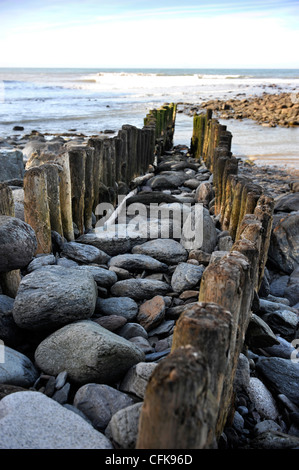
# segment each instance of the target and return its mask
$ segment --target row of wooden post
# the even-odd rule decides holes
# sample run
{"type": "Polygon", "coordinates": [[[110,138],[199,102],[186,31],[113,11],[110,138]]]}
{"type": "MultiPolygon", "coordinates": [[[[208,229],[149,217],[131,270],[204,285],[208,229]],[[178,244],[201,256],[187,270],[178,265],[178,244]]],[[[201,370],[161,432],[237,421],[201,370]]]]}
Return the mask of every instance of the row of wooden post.
{"type": "Polygon", "coordinates": [[[117,196],[123,187],[127,188],[131,180],[148,170],[149,165],[153,163],[158,147],[159,152],[170,144],[168,139],[172,139],[175,122],[176,108],[174,104],[165,105],[160,109],[150,111],[146,118],[144,127],[140,129],[131,125],[123,125],[114,138],[90,138],[86,145],[70,146],[66,152],[59,155],[48,156],[49,160],[37,167],[36,162],[32,161],[32,167],[27,166],[24,177],[24,201],[25,221],[34,228],[37,236],[38,244],[37,253],[51,253],[51,230],[57,232],[69,241],[75,240],[74,223],[79,234],[81,235],[92,228],[92,214],[100,202],[108,202],[115,205],[117,201],[117,196]]]}
{"type": "MultiPolygon", "coordinates": [[[[52,249],[51,231],[56,231],[68,241],[75,240],[74,223],[79,236],[92,228],[92,215],[100,202],[109,202],[115,205],[117,201],[117,195],[121,194],[129,188],[130,181],[136,177],[145,173],[154,161],[156,155],[171,147],[176,117],[176,105],[170,102],[157,110],[151,110],[146,117],[142,129],[129,125],[123,125],[116,136],[112,138],[93,137],[88,140],[87,145],[73,145],[58,155],[43,155],[41,159],[32,158],[27,162],[23,185],[24,191],[24,214],[25,220],[35,231],[38,246],[36,254],[51,253],[52,249]]],[[[20,270],[15,270],[0,274],[0,283],[3,293],[12,297],[16,296],[21,277],[20,270]]],[[[14,198],[10,186],[4,183],[0,183],[0,215],[15,216],[14,198]]]]}
{"type": "Polygon", "coordinates": [[[238,176],[238,162],[231,152],[231,135],[208,111],[207,115],[194,116],[194,131],[191,143],[194,155],[204,161],[206,165],[213,173],[213,182],[216,196],[215,215],[220,214],[222,229],[229,231],[234,241],[231,251],[205,269],[201,281],[198,302],[184,311],[177,321],[174,331],[171,353],[158,364],[149,381],[146,392],[139,422],[139,428],[136,449],[208,449],[217,448],[218,442],[228,418],[232,414],[233,392],[233,384],[239,356],[243,349],[246,331],[251,317],[251,306],[255,292],[258,292],[264,271],[271,234],[273,210],[273,199],[262,194],[262,188],[243,177],[238,176]]]}

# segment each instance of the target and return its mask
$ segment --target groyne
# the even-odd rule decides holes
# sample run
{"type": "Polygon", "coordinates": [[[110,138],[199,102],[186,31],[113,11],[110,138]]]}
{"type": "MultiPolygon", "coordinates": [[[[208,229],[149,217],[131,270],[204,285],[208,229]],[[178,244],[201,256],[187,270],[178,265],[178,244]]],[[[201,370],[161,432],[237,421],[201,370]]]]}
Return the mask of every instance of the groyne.
{"type": "Polygon", "coordinates": [[[213,174],[213,182],[215,193],[214,210],[222,230],[227,230],[234,243],[230,252],[206,268],[201,280],[198,303],[182,313],[175,327],[171,353],[154,371],[148,385],[141,414],[137,448],[163,449],[196,448],[213,448],[217,443],[228,417],[232,401],[234,377],[240,353],[242,352],[246,332],[250,319],[252,302],[259,289],[263,276],[271,234],[274,200],[264,195],[261,187],[254,185],[244,177],[238,177],[238,161],[231,154],[231,133],[208,113],[195,115],[191,148],[196,157],[202,159],[213,174]]]}
{"type": "MultiPolygon", "coordinates": [[[[293,301],[271,296],[266,265],[270,241],[285,257],[289,281],[296,282],[298,258],[286,257],[284,240],[279,230],[274,233],[272,227],[279,204],[291,214],[277,217],[277,223],[295,218],[296,194],[291,193],[276,206],[265,187],[246,177],[246,167],[231,154],[232,135],[209,111],[195,116],[190,148],[174,148],[172,144],[177,106],[171,103],[148,113],[141,130],[125,124],[114,138],[90,138],[80,145],[77,141],[59,142],[58,151],[45,151],[47,143],[42,143],[42,152],[35,151],[40,143],[33,144],[24,175],[24,220],[17,217],[13,182],[0,184],[0,278],[1,292],[0,339],[5,345],[7,359],[13,366],[0,367],[0,406],[3,416],[11,416],[0,423],[4,428],[1,448],[39,448],[56,447],[59,432],[59,448],[168,449],[210,449],[219,447],[227,426],[236,425],[236,400],[246,406],[250,359],[252,370],[268,374],[266,359],[275,359],[270,367],[287,374],[284,382],[296,384],[298,369],[287,357],[296,350],[288,343],[286,356],[259,357],[260,347],[283,346],[278,337],[290,342],[298,333],[299,317],[295,305],[297,301],[295,289],[290,286],[293,301]],[[119,232],[108,232],[106,238],[97,230],[97,206],[104,201],[114,210],[109,219],[119,232]],[[201,214],[203,237],[195,237],[189,246],[188,219],[196,226],[195,214],[201,214]],[[176,208],[188,218],[179,218],[180,232],[175,233],[174,216],[169,214],[176,208]],[[145,209],[138,220],[138,238],[133,232],[134,210],[141,207],[145,209]],[[127,196],[127,213],[121,218],[121,205],[117,204],[119,195],[127,196]],[[76,428],[85,430],[90,439],[80,434],[72,441],[73,432],[72,419],[76,428]],[[30,418],[22,429],[19,402],[30,418]],[[160,217],[151,218],[151,204],[160,206],[160,217]],[[236,377],[241,361],[242,379],[236,396],[236,377]],[[167,236],[161,236],[165,226],[170,229],[167,236]],[[253,312],[268,319],[269,326],[253,312]]],[[[282,406],[282,429],[287,432],[296,421],[299,404],[296,385],[285,386],[282,380],[275,392],[282,406]]],[[[254,445],[298,447],[299,439],[291,434],[274,435],[274,443],[258,441],[254,445]]],[[[249,426],[269,419],[270,413],[258,408],[259,398],[251,401],[257,408],[247,412],[249,426]]],[[[228,439],[227,446],[251,445],[252,432],[242,428],[234,442],[228,439]]],[[[291,246],[296,242],[290,231],[291,246]]]]}

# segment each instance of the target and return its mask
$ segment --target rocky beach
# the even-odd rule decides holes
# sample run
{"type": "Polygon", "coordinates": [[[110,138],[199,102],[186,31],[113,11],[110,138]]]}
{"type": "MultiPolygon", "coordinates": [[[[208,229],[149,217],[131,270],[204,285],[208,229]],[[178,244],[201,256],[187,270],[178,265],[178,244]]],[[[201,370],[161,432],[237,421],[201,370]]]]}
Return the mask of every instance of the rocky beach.
{"type": "Polygon", "coordinates": [[[261,96],[252,96],[244,98],[234,98],[226,100],[219,99],[206,101],[197,106],[192,105],[183,107],[183,112],[192,115],[202,109],[212,109],[219,119],[238,119],[236,120],[250,119],[254,120],[259,124],[266,127],[294,127],[299,126],[299,94],[295,92],[291,93],[282,92],[274,93],[263,92],[261,96]]]}
{"type": "MultiPolygon", "coordinates": [[[[3,138],[0,144],[1,177],[0,224],[0,271],[2,290],[0,294],[0,337],[3,353],[0,363],[0,449],[135,449],[140,415],[148,382],[155,368],[170,354],[176,325],[182,313],[197,306],[202,277],[207,268],[229,253],[234,242],[228,231],[221,229],[219,217],[215,212],[214,176],[204,163],[195,159],[188,144],[173,147],[159,155],[146,173],[136,178],[125,188],[127,211],[125,221],[120,221],[117,214],[111,232],[98,230],[98,217],[92,213],[92,226],[81,235],[74,225],[75,240],[69,241],[55,231],[51,232],[52,253],[36,255],[37,239],[33,229],[24,219],[24,172],[77,145],[85,147],[88,139],[81,135],[45,137],[41,132],[33,131],[18,139],[3,138]],[[184,234],[184,225],[197,203],[202,206],[203,239],[191,248],[184,234]],[[167,210],[177,208],[187,216],[180,221],[180,234],[175,232],[173,219],[149,218],[151,203],[159,204],[167,210]],[[15,215],[9,216],[4,203],[7,187],[12,191],[15,215]],[[141,204],[146,210],[138,220],[138,237],[134,231],[134,210],[141,204]],[[7,284],[7,274],[20,269],[19,285],[7,284]],[[154,226],[157,234],[153,239],[149,230],[154,226]]],[[[297,355],[299,315],[299,171],[267,166],[258,166],[249,161],[238,160],[238,173],[262,188],[264,195],[274,198],[273,224],[267,262],[261,286],[251,306],[251,316],[234,380],[233,406],[217,445],[218,449],[299,449],[299,360],[297,355]]],[[[270,96],[245,101],[210,102],[200,105],[237,119],[251,118],[268,125],[298,125],[299,105],[291,101],[291,95],[270,96]]],[[[108,195],[102,186],[101,193],[104,198],[108,195]]]]}

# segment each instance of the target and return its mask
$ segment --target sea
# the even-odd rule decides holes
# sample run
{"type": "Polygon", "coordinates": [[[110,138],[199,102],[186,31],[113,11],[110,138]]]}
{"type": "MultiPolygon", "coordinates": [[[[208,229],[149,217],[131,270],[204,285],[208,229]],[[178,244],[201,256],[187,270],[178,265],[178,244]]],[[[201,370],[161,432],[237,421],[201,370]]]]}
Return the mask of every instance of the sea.
{"type": "MultiPolygon", "coordinates": [[[[79,133],[88,136],[106,133],[112,136],[126,123],[142,128],[144,118],[149,110],[170,102],[178,103],[178,112],[175,126],[174,145],[190,145],[193,122],[192,117],[181,112],[185,105],[198,105],[211,99],[245,98],[268,93],[290,92],[296,94],[299,90],[299,69],[164,69],[38,68],[0,68],[0,137],[5,138],[12,135],[15,140],[34,130],[47,134],[49,139],[55,134],[67,134],[71,136],[79,133]],[[22,126],[24,131],[13,131],[14,126],[22,126]]],[[[264,127],[251,120],[220,120],[232,134],[232,152],[237,157],[253,160],[257,164],[268,164],[299,169],[299,128],[264,127]]]]}

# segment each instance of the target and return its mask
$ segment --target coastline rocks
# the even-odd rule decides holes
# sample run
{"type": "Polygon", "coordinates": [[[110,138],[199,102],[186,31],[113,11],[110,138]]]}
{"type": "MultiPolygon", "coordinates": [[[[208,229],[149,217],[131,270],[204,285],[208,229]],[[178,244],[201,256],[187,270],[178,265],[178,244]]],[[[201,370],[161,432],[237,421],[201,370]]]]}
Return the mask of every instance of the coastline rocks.
{"type": "Polygon", "coordinates": [[[141,350],[125,339],[103,328],[95,322],[88,320],[82,320],[66,326],[56,331],[40,343],[35,352],[35,360],[38,367],[46,373],[52,375],[56,375],[62,370],[66,370],[70,381],[80,384],[93,383],[91,382],[110,384],[122,378],[128,369],[137,363],[143,361],[144,355],[141,350]]]}
{"type": "Polygon", "coordinates": [[[50,255],[45,255],[39,256],[31,261],[27,267],[27,272],[30,273],[45,266],[51,265],[55,265],[56,263],[56,259],[54,255],[52,254],[48,254],[50,255]]]}
{"type": "Polygon", "coordinates": [[[256,363],[256,369],[260,377],[260,374],[266,381],[268,388],[276,394],[285,394],[295,405],[299,406],[298,382],[299,378],[299,364],[291,361],[292,360],[275,357],[259,357],[256,363]]]}
{"type": "Polygon", "coordinates": [[[96,314],[99,314],[109,316],[113,315],[118,316],[124,317],[128,321],[132,321],[136,316],[138,312],[138,306],[136,302],[132,298],[128,297],[111,297],[106,299],[98,298],[96,304],[96,314]]]}
{"type": "Polygon", "coordinates": [[[0,149],[0,182],[8,181],[15,179],[23,179],[24,175],[23,153],[19,150],[4,149],[0,149]]]}
{"type": "Polygon", "coordinates": [[[97,293],[96,285],[93,276],[87,273],[83,276],[79,276],[77,269],[65,268],[58,266],[48,266],[37,270],[23,277],[20,284],[14,304],[13,315],[14,320],[17,325],[22,328],[34,330],[40,330],[51,327],[58,327],[77,320],[88,318],[94,313],[96,303],[97,293]]]}
{"type": "Polygon", "coordinates": [[[279,197],[279,198],[275,200],[274,212],[280,212],[287,213],[295,211],[299,211],[299,192],[294,192],[296,193],[288,193],[279,197]]]}
{"type": "Polygon", "coordinates": [[[55,401],[43,394],[38,392],[29,391],[27,392],[19,392],[13,393],[3,398],[0,403],[0,426],[1,436],[0,449],[113,449],[111,442],[102,434],[97,431],[81,417],[77,414],[65,408],[55,401]]]}
{"type": "Polygon", "coordinates": [[[260,416],[266,419],[276,420],[278,417],[278,412],[275,401],[268,389],[265,386],[261,380],[255,377],[251,377],[247,388],[247,392],[250,399],[251,400],[260,416]]]}
{"type": "Polygon", "coordinates": [[[165,272],[168,268],[166,264],[162,263],[154,258],[150,256],[141,254],[122,254],[124,255],[119,255],[111,258],[108,264],[109,268],[112,267],[117,267],[125,269],[129,271],[136,272],[145,270],[153,272],[165,272]]]}
{"type": "Polygon", "coordinates": [[[279,344],[279,341],[270,327],[265,321],[256,314],[252,313],[248,326],[245,337],[245,341],[247,345],[251,348],[259,348],[270,347],[279,344]]]}
{"type": "Polygon", "coordinates": [[[191,212],[184,223],[182,230],[182,236],[180,242],[182,246],[189,250],[201,250],[207,253],[212,253],[216,246],[217,242],[217,231],[214,223],[207,209],[201,205],[197,205],[191,212]]]}
{"type": "Polygon", "coordinates": [[[117,315],[108,315],[110,316],[105,316],[97,318],[92,318],[93,322],[94,321],[104,328],[108,329],[108,330],[113,332],[125,325],[127,321],[123,316],[117,315]]]}
{"type": "Polygon", "coordinates": [[[35,233],[31,226],[17,218],[3,215],[0,215],[0,272],[8,272],[12,270],[23,268],[28,265],[34,256],[37,249],[37,242],[35,233]]]}
{"type": "Polygon", "coordinates": [[[75,395],[73,403],[91,422],[94,428],[100,431],[104,431],[113,415],[121,409],[134,404],[134,400],[126,394],[107,385],[90,383],[79,388],[75,395]]]}
{"type": "Polygon", "coordinates": [[[179,186],[183,185],[185,181],[189,180],[189,176],[183,171],[163,171],[149,180],[147,185],[154,190],[171,189],[175,189],[179,186]]]}
{"type": "Polygon", "coordinates": [[[88,264],[91,263],[105,264],[109,261],[110,257],[109,255],[94,246],[84,245],[82,243],[72,242],[68,242],[63,245],[61,255],[71,259],[75,261],[88,264]]]}
{"type": "Polygon", "coordinates": [[[137,319],[140,325],[144,327],[146,331],[148,331],[154,328],[160,324],[163,320],[165,316],[165,302],[163,296],[158,295],[146,301],[140,305],[138,314],[137,319]]]}
{"type": "Polygon", "coordinates": [[[91,245],[103,251],[111,257],[130,252],[133,246],[139,243],[146,241],[147,237],[145,239],[140,237],[140,233],[133,230],[132,226],[125,224],[117,224],[109,226],[106,231],[101,227],[97,227],[94,233],[89,233],[82,235],[75,241],[79,243],[91,245]]]}
{"type": "Polygon", "coordinates": [[[138,426],[142,405],[142,403],[135,403],[135,404],[120,410],[114,414],[106,429],[105,434],[118,448],[125,449],[135,449],[136,445],[137,438],[138,432],[138,426]]]}
{"type": "Polygon", "coordinates": [[[192,264],[186,263],[180,263],[176,268],[172,276],[171,281],[171,286],[174,291],[179,293],[194,288],[199,282],[203,274],[204,270],[204,266],[196,266],[192,264]]]}
{"type": "Polygon", "coordinates": [[[5,384],[16,385],[22,387],[28,387],[32,386],[38,377],[38,372],[36,368],[29,358],[23,354],[7,346],[4,346],[4,362],[0,362],[0,383],[5,384]]]}
{"type": "Polygon", "coordinates": [[[150,256],[160,261],[169,265],[178,263],[187,260],[188,256],[187,250],[178,242],[174,240],[170,239],[154,239],[133,247],[132,252],[134,254],[142,254],[150,256]]]}
{"type": "Polygon", "coordinates": [[[296,305],[299,301],[299,265],[292,273],[289,278],[286,287],[284,291],[284,297],[288,299],[290,303],[291,307],[292,306],[296,305]]]}
{"type": "Polygon", "coordinates": [[[114,284],[111,289],[111,294],[115,296],[122,297],[129,297],[135,300],[139,300],[148,299],[152,298],[155,294],[160,295],[166,295],[170,290],[170,286],[166,283],[162,281],[147,279],[126,279],[128,280],[119,281],[114,284]]]}
{"type": "Polygon", "coordinates": [[[13,348],[20,344],[23,336],[23,331],[18,327],[14,321],[12,314],[14,302],[14,299],[8,296],[0,294],[0,339],[8,346],[13,348]]]}
{"type": "MultiPolygon", "coordinates": [[[[299,125],[299,104],[293,102],[294,93],[264,93],[260,96],[255,96],[244,99],[230,99],[225,101],[216,99],[201,103],[200,108],[209,108],[220,113],[221,119],[252,119],[265,126],[270,127],[282,126],[283,127],[293,127],[299,125]]],[[[191,110],[193,115],[196,108],[191,110]]]]}
{"type": "Polygon", "coordinates": [[[89,274],[93,276],[95,282],[101,287],[108,288],[112,286],[118,279],[116,273],[107,269],[103,268],[99,266],[87,265],[83,265],[81,266],[77,266],[73,268],[73,269],[77,271],[82,272],[83,276],[86,276],[83,273],[89,274]]]}
{"type": "Polygon", "coordinates": [[[121,391],[133,394],[142,399],[144,399],[145,393],[146,388],[149,380],[153,372],[157,365],[158,364],[154,362],[150,363],[145,362],[141,362],[130,368],[126,374],[120,385],[120,389],[121,391]]]}
{"type": "Polygon", "coordinates": [[[292,273],[299,263],[299,211],[288,214],[275,214],[273,218],[273,226],[268,254],[268,259],[278,271],[281,270],[288,274],[292,273]]]}

